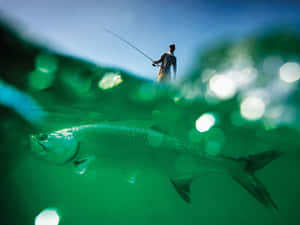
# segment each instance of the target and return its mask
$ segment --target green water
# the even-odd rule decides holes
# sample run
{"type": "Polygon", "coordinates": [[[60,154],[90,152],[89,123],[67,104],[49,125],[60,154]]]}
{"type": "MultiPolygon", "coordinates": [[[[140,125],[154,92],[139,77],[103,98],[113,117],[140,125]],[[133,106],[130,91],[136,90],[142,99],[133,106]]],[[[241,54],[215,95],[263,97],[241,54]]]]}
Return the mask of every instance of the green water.
{"type": "MultiPolygon", "coordinates": [[[[285,30],[279,30],[261,35],[252,36],[242,41],[220,44],[207,48],[195,62],[195,66],[182,82],[173,84],[159,84],[136,77],[120,69],[107,68],[74,58],[58,55],[45,48],[21,39],[19,35],[2,26],[1,31],[1,59],[0,63],[1,87],[0,97],[1,183],[1,224],[56,224],[54,211],[59,215],[59,224],[85,225],[90,224],[134,225],[151,224],[202,224],[225,225],[244,224],[279,225],[286,224],[295,225],[299,224],[300,183],[299,178],[300,165],[299,146],[299,86],[296,80],[292,85],[275,81],[280,66],[288,62],[300,63],[299,34],[285,30]],[[264,183],[280,210],[276,213],[266,208],[229,177],[221,174],[206,174],[192,184],[192,203],[188,204],[181,199],[167,177],[148,161],[131,154],[129,161],[120,159],[113,162],[98,157],[83,175],[76,174],[70,165],[58,166],[35,158],[29,150],[29,135],[57,130],[85,124],[99,123],[105,121],[150,121],[162,132],[197,146],[201,152],[239,157],[274,149],[288,153],[257,173],[258,178],[264,183]],[[212,76],[226,73],[230,70],[248,74],[233,91],[226,79],[221,81],[221,88],[216,82],[217,97],[207,92],[212,76]],[[240,113],[243,100],[251,90],[257,90],[253,96],[259,99],[253,109],[240,113]],[[205,124],[195,122],[205,113],[214,119],[207,131],[199,132],[205,124]],[[45,223],[37,222],[41,212],[50,207],[53,211],[47,215],[54,221],[45,223]],[[254,81],[243,82],[254,74],[254,81]],[[264,110],[260,116],[261,102],[264,110]]],[[[123,149],[125,153],[131,151],[116,140],[111,151],[123,149]]],[[[101,145],[90,143],[95,153],[101,145]]],[[[150,141],[156,146],[158,140],[154,139],[150,141]]],[[[182,165],[189,163],[183,160],[182,165]]],[[[89,155],[89,149],[84,154],[89,155]]]]}

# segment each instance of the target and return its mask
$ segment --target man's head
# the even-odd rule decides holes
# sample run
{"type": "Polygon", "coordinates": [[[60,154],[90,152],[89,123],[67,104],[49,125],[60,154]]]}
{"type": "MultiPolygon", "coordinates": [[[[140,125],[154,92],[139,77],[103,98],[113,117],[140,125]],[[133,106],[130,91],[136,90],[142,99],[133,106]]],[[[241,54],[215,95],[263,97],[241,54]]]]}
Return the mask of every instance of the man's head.
{"type": "Polygon", "coordinates": [[[173,43],[169,45],[169,49],[172,54],[175,50],[175,43],[174,45],[173,43]]]}

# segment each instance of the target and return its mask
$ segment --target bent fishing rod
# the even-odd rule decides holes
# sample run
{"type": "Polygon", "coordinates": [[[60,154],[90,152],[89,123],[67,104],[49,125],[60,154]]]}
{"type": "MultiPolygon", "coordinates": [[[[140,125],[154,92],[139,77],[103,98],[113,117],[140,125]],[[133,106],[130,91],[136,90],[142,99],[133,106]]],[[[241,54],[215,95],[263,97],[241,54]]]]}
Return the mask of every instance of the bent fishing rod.
{"type": "Polygon", "coordinates": [[[141,50],[122,37],[116,33],[104,27],[103,29],[108,33],[112,35],[125,43],[138,52],[151,61],[153,66],[156,67],[154,66],[159,66],[158,64],[154,64],[153,61],[154,61],[151,57],[146,54],[141,50]]]}

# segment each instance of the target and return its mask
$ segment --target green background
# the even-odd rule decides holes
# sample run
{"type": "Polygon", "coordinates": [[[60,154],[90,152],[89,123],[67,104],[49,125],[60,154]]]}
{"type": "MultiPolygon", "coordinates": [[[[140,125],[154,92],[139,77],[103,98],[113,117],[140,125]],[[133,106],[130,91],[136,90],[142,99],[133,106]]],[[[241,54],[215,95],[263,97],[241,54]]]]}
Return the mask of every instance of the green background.
{"type": "MultiPolygon", "coordinates": [[[[263,59],[269,55],[280,55],[284,61],[299,60],[299,35],[292,31],[280,29],[254,36],[238,42],[229,42],[208,47],[204,54],[195,59],[195,66],[182,82],[173,85],[159,84],[137,77],[117,68],[108,68],[92,64],[83,60],[57,54],[46,48],[26,40],[3,24],[0,30],[0,75],[3,83],[16,88],[32,98],[41,107],[44,118],[38,108],[26,108],[26,102],[16,102],[28,110],[22,112],[38,116],[30,121],[8,104],[0,104],[1,182],[1,224],[34,224],[35,217],[46,208],[57,208],[61,219],[60,224],[84,225],[89,224],[128,224],[132,225],[153,224],[213,224],[217,225],[252,224],[273,225],[286,224],[295,225],[299,224],[300,183],[299,178],[300,164],[298,151],[300,143],[298,127],[297,112],[299,105],[299,85],[284,103],[292,106],[296,113],[296,120],[288,124],[276,124],[264,119],[253,122],[246,121],[238,114],[240,101],[237,95],[231,99],[210,104],[199,94],[191,97],[185,90],[204,90],[205,84],[194,85],[202,72],[207,68],[219,70],[229,66],[225,59],[229,57],[230,51],[238,46],[246,47],[259,73],[258,86],[262,86],[272,80],[272,75],[264,74],[261,68],[263,59]],[[187,204],[178,195],[169,181],[154,165],[141,163],[133,154],[131,164],[125,162],[111,163],[99,158],[85,175],[76,175],[70,166],[57,166],[34,158],[29,149],[29,135],[42,132],[47,132],[79,125],[109,121],[127,121],[125,120],[151,121],[163,132],[199,146],[199,151],[210,151],[211,143],[216,143],[221,147],[220,151],[224,154],[237,157],[273,149],[288,153],[257,173],[259,178],[266,186],[280,210],[277,214],[265,208],[229,177],[222,175],[207,175],[195,181],[192,186],[192,204],[187,204]],[[195,120],[206,111],[216,114],[217,124],[206,133],[198,133],[195,128],[195,120]],[[114,73],[122,76],[122,83],[115,87],[105,90],[99,89],[98,82],[108,73],[114,73]]],[[[14,99],[2,91],[2,98],[14,99]]],[[[94,149],[101,148],[97,143],[91,143],[94,149]]]]}

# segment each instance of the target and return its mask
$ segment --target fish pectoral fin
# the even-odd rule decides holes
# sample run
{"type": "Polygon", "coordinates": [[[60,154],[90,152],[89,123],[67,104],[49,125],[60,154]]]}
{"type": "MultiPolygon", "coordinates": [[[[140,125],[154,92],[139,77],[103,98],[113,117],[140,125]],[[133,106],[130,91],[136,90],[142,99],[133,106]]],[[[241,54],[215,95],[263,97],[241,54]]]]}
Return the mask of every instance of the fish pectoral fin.
{"type": "Polygon", "coordinates": [[[77,159],[73,162],[74,166],[74,169],[75,173],[79,174],[81,175],[85,173],[87,169],[90,164],[95,158],[94,156],[90,156],[88,157],[84,157],[77,159]]]}
{"type": "Polygon", "coordinates": [[[192,202],[191,201],[190,194],[191,190],[190,186],[193,179],[192,177],[183,177],[185,178],[180,178],[170,179],[171,182],[182,199],[188,203],[192,202]]]}
{"type": "Polygon", "coordinates": [[[154,124],[148,128],[152,128],[150,129],[157,131],[161,133],[166,134],[167,132],[163,129],[157,125],[154,124]]]}

